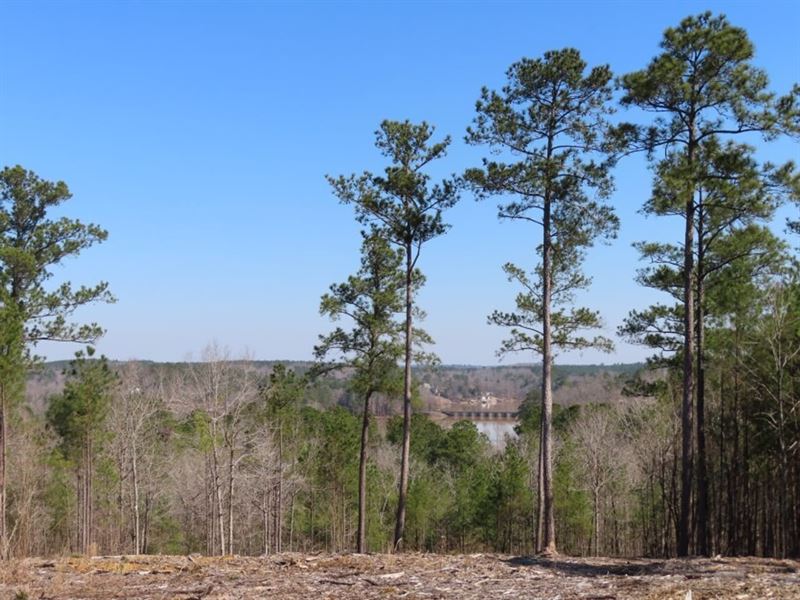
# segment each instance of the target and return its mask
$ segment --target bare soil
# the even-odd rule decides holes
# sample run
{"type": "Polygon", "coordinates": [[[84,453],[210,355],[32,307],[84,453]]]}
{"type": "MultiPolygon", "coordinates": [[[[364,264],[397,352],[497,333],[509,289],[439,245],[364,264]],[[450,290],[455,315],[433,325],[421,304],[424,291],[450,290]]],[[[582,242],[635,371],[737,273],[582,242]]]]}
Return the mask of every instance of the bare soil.
{"type": "Polygon", "coordinates": [[[412,554],[384,555],[345,555],[285,553],[266,557],[136,556],[13,560],[0,564],[0,599],[141,599],[152,600],[349,598],[363,600],[374,598],[449,598],[468,599],[513,598],[620,600],[629,598],[690,600],[711,599],[800,599],[800,561],[748,558],[727,558],[672,560],[557,557],[550,559],[488,554],[458,555],[412,554]]]}

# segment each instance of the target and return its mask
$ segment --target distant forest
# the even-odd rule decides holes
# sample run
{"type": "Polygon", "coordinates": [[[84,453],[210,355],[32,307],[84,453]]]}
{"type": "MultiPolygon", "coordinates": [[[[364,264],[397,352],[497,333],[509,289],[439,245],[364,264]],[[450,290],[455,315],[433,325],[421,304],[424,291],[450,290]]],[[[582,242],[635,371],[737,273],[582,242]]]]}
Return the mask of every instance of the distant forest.
{"type": "MultiPolygon", "coordinates": [[[[535,365],[476,366],[472,365],[441,365],[434,367],[415,367],[415,380],[425,389],[420,390],[420,408],[431,409],[426,402],[434,397],[458,403],[478,399],[486,393],[503,400],[521,403],[542,384],[535,365]]],[[[555,403],[564,405],[613,402],[614,398],[623,393],[625,384],[646,368],[644,363],[604,365],[557,365],[554,370],[555,403]]],[[[37,412],[43,414],[52,395],[61,393],[69,371],[70,361],[62,360],[39,364],[29,371],[26,391],[28,404],[37,412]]],[[[332,377],[318,378],[308,386],[302,401],[315,408],[326,409],[338,405],[357,410],[358,399],[350,384],[351,372],[345,370],[332,377]]],[[[275,365],[283,365],[304,376],[315,366],[311,361],[256,361],[247,361],[248,368],[267,377],[275,365]]],[[[192,368],[192,363],[159,363],[151,361],[127,361],[137,364],[143,371],[183,373],[192,368]]],[[[377,401],[376,414],[384,416],[399,413],[400,407],[396,401],[389,398],[377,401]]],[[[116,370],[125,369],[125,362],[109,361],[109,365],[116,370]]]]}

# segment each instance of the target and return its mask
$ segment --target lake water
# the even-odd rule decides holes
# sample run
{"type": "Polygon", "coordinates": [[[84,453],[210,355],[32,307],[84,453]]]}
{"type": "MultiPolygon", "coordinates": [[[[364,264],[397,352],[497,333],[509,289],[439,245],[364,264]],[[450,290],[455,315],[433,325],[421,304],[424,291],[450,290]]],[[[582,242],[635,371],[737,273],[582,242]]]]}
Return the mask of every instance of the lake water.
{"type": "Polygon", "coordinates": [[[507,421],[490,421],[473,421],[479,431],[487,436],[493,446],[501,450],[505,447],[506,436],[516,437],[514,430],[515,422],[507,421]]]}

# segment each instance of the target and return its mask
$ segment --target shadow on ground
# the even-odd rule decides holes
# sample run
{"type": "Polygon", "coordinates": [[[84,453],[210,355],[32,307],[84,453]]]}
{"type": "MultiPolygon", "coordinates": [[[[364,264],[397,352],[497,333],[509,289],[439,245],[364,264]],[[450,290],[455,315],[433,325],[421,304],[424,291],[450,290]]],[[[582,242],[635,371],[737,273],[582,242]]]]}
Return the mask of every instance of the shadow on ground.
{"type": "Polygon", "coordinates": [[[555,558],[533,557],[524,557],[520,556],[507,559],[499,559],[504,563],[519,567],[532,566],[555,570],[568,575],[584,577],[597,577],[610,575],[625,576],[631,576],[654,575],[664,573],[665,562],[657,562],[622,564],[610,564],[600,563],[592,564],[555,558]]]}

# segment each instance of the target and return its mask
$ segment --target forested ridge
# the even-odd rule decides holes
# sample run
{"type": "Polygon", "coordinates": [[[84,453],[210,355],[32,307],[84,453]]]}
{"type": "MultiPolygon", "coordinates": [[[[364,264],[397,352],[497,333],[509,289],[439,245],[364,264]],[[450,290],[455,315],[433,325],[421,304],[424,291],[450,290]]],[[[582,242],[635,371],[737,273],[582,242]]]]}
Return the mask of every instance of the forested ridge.
{"type": "Polygon", "coordinates": [[[485,153],[480,165],[451,165],[456,174],[434,182],[429,165],[445,163],[451,139],[426,122],[382,121],[374,137],[384,170],[327,177],[333,194],[361,225],[360,261],[348,278],[321,291],[319,312],[331,321],[307,362],[254,361],[211,343],[195,363],[113,362],[93,350],[104,328],[77,319],[97,303],[116,301],[106,282],[77,287],[54,279],[54,267],[107,239],[104,228],[68,217],[69,188],[17,165],[0,171],[0,554],[3,558],[61,554],[270,554],[290,551],[437,552],[666,557],[696,555],[800,557],[800,176],[790,155],[781,164],[760,160],[754,144],[800,137],[800,85],[782,95],[770,91],[767,74],[753,64],[754,49],[745,31],[723,17],[704,12],[666,30],[658,54],[639,71],[615,76],[608,65],[589,66],[576,49],[566,48],[512,63],[501,90],[481,89],[464,141],[485,153]],[[467,196],[498,201],[498,218],[529,229],[533,248],[528,265],[503,264],[514,298],[514,310],[489,312],[488,321],[509,333],[497,353],[527,362],[503,367],[442,366],[432,351],[419,300],[428,242],[446,243],[448,211],[467,196]],[[558,354],[589,349],[615,351],[598,310],[575,302],[592,283],[582,264],[595,245],[613,240],[620,224],[613,205],[615,167],[635,152],[648,156],[653,185],[641,208],[672,236],[637,242],[643,268],[629,275],[664,299],[649,307],[634,306],[616,335],[653,352],[645,365],[564,366],[558,354]],[[499,450],[471,422],[442,419],[446,407],[487,402],[493,397],[519,414],[514,436],[499,450]],[[36,350],[44,342],[76,343],[82,348],[71,362],[45,363],[36,350]]]}
{"type": "MultiPolygon", "coordinates": [[[[446,365],[415,367],[414,372],[419,385],[419,405],[425,410],[436,410],[436,400],[464,403],[479,401],[484,395],[500,399],[512,405],[521,403],[530,392],[541,383],[534,366],[516,364],[502,366],[446,365]]],[[[626,381],[645,367],[644,363],[608,365],[557,365],[555,383],[556,402],[563,405],[591,402],[607,403],[614,394],[623,392],[626,381]]],[[[66,380],[70,361],[53,361],[39,364],[28,372],[26,387],[26,402],[34,412],[43,413],[51,396],[60,393],[66,380]]],[[[354,409],[356,398],[348,383],[353,370],[343,369],[328,377],[315,379],[306,391],[302,403],[324,410],[338,404],[354,409]]],[[[315,367],[312,361],[258,360],[246,360],[247,367],[262,376],[267,376],[276,365],[283,365],[302,375],[310,372],[315,367]]],[[[150,361],[113,361],[109,363],[114,370],[124,369],[126,362],[135,362],[143,371],[153,374],[162,371],[177,375],[192,368],[192,362],[161,363],[150,361]]],[[[381,405],[383,416],[393,414],[397,407],[391,398],[385,398],[381,405]]]]}

